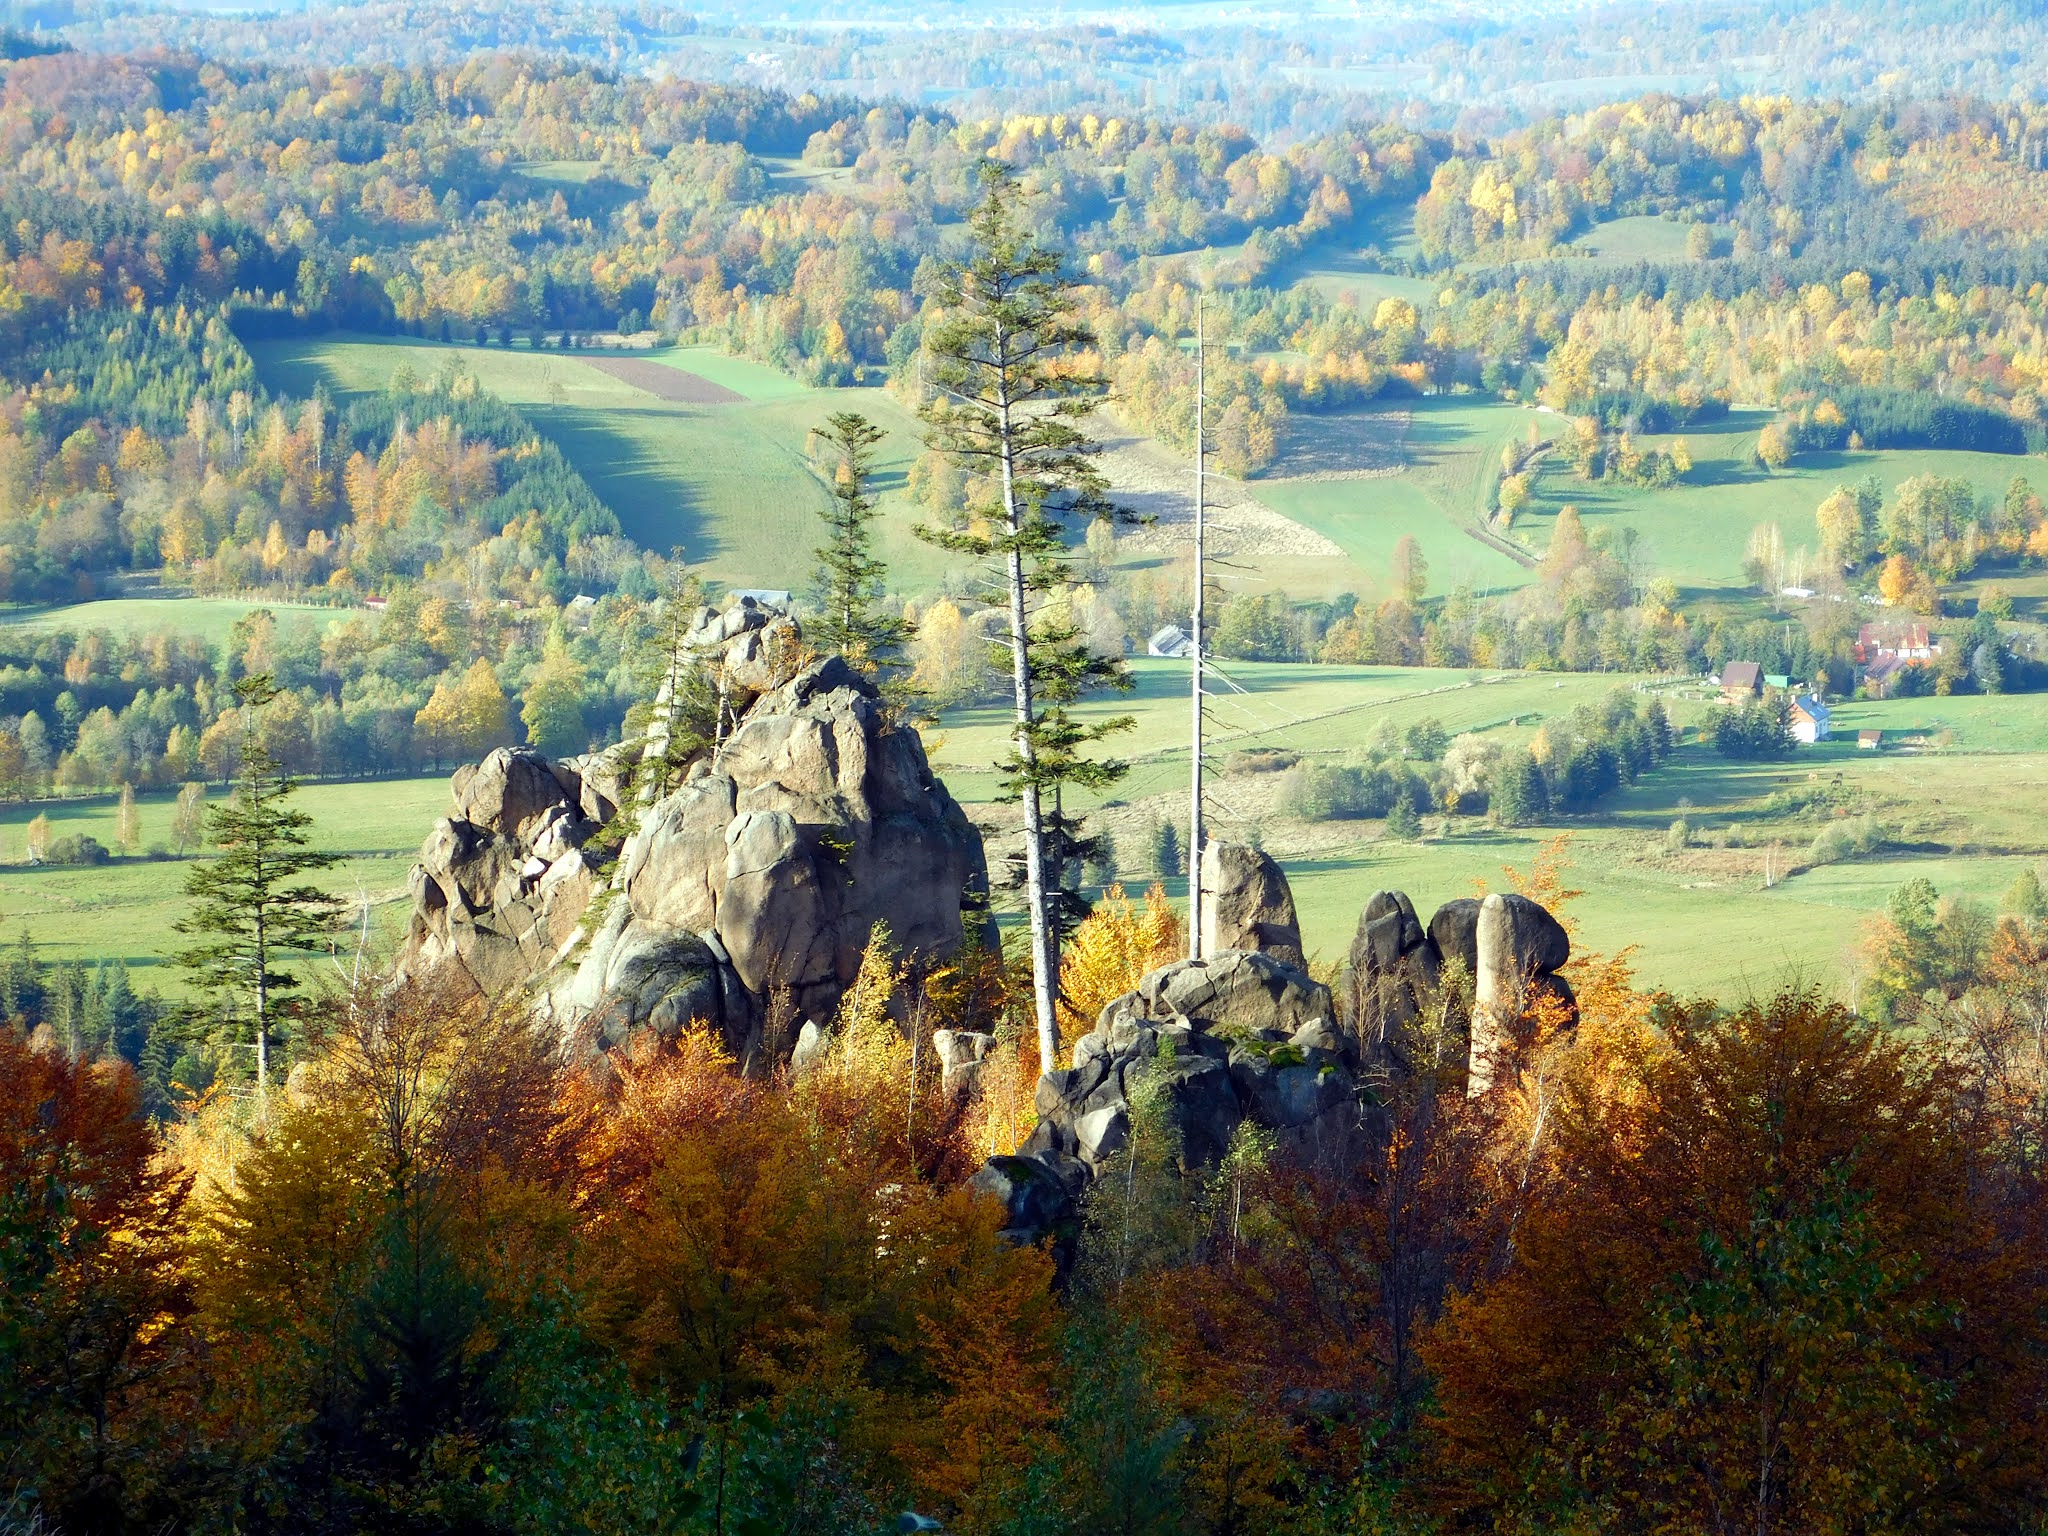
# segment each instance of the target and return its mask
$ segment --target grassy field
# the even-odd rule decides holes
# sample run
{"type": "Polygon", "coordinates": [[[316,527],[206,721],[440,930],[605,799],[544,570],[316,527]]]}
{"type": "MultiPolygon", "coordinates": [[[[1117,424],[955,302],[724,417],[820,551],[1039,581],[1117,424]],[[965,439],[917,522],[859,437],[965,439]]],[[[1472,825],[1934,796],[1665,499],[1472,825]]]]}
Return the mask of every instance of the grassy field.
{"type": "MultiPolygon", "coordinates": [[[[1435,717],[1450,731],[1479,730],[1525,740],[1540,722],[1635,681],[1621,676],[1461,673],[1415,669],[1235,665],[1229,672],[1249,693],[1218,700],[1212,710],[1213,815],[1219,836],[1243,836],[1251,825],[1288,870],[1310,949],[1332,959],[1344,953],[1364,901],[1377,888],[1403,887],[1422,907],[1505,883],[1504,865],[1526,870],[1547,841],[1568,832],[1569,883],[1585,893],[1571,906],[1581,947],[1608,954],[1632,947],[1640,981],[1680,992],[1732,996],[1800,980],[1837,988],[1859,925],[1906,879],[1924,875],[1941,891],[1994,902],[2019,871],[2048,859],[2048,827],[2039,816],[2039,786],[2048,776],[2048,711],[2026,696],[1846,702],[1835,711],[1837,739],[1780,764],[1732,764],[1689,737],[1669,763],[1589,816],[1505,832],[1466,819],[1411,844],[1384,840],[1378,822],[1293,823],[1273,810],[1274,776],[1227,772],[1230,752],[1259,745],[1342,758],[1359,753],[1377,731],[1435,717]],[[1800,868],[1812,837],[1836,814],[1873,816],[1886,830],[1889,845],[1873,858],[1800,868]],[[1856,750],[1855,731],[1881,728],[1892,745],[1877,753],[1856,750]],[[1693,846],[1674,852],[1666,834],[1680,816],[1693,827],[1693,846]],[[1822,811],[1807,802],[1822,789],[1830,799],[1822,811]],[[1789,874],[1766,889],[1766,869],[1789,874]]],[[[1118,841],[1121,866],[1134,884],[1147,881],[1147,828],[1159,817],[1186,824],[1185,667],[1141,659],[1133,696],[1085,705],[1084,714],[1133,713],[1139,725],[1115,743],[1134,768],[1097,815],[1118,841]]],[[[1004,727],[998,711],[960,711],[930,738],[936,765],[963,802],[987,805],[996,788],[987,764],[1000,750],[1004,727]]],[[[1669,705],[1681,728],[1698,725],[1706,706],[1677,697],[1669,705]]]]}
{"type": "MultiPolygon", "coordinates": [[[[1517,518],[1512,534],[1536,553],[1546,548],[1557,511],[1567,504],[1576,506],[1590,529],[1624,524],[1636,530],[1649,570],[1673,575],[1688,592],[1735,590],[1746,582],[1741,567],[1751,529],[1763,523],[1778,523],[1788,550],[1816,548],[1814,510],[1838,483],[1854,483],[1874,473],[1887,491],[1914,475],[1931,474],[1967,479],[1982,493],[2001,497],[2012,475],[2027,472],[2030,461],[2016,456],[1940,450],[1808,453],[1778,472],[1764,472],[1751,460],[1757,436],[1773,412],[1740,411],[1682,433],[1696,466],[1683,483],[1663,491],[1581,481],[1554,454],[1545,459],[1530,507],[1517,518]]],[[[1561,417],[1541,416],[1547,436],[1565,428],[1561,417]]],[[[1668,444],[1670,437],[1644,436],[1644,446],[1668,444]]]]}
{"type": "MultiPolygon", "coordinates": [[[[1732,996],[1798,979],[1837,988],[1859,925],[1906,879],[1924,875],[1941,891],[1994,902],[2020,871],[2048,860],[2048,828],[2039,815],[2040,784],[2048,779],[2048,711],[2028,696],[1845,702],[1834,712],[1838,739],[1778,764],[1730,764],[1696,740],[1705,705],[1676,695],[1669,704],[1685,739],[1670,762],[1587,817],[1505,832],[1466,818],[1446,829],[1433,817],[1419,842],[1388,841],[1377,821],[1294,822],[1277,810],[1278,775],[1246,772],[1238,753],[1263,746],[1339,761],[1364,753],[1377,734],[1433,718],[1451,732],[1477,731],[1525,742],[1544,721],[1643,680],[1617,676],[1231,664],[1210,707],[1212,820],[1220,837],[1257,836],[1288,868],[1310,949],[1329,959],[1343,954],[1364,900],[1377,888],[1405,888],[1422,907],[1505,883],[1504,866],[1527,869],[1547,841],[1568,832],[1569,883],[1584,892],[1571,908],[1581,947],[1607,954],[1631,947],[1640,981],[1680,992],[1732,996]],[[1832,816],[1869,814],[1885,829],[1887,845],[1874,857],[1805,868],[1804,851],[1832,816]],[[1885,751],[1857,751],[1853,733],[1871,727],[1886,732],[1885,751]],[[1667,832],[1680,816],[1692,827],[1692,846],[1672,848],[1667,832]]],[[[53,961],[121,955],[147,983],[175,991],[180,978],[163,960],[175,949],[187,860],[138,858],[92,869],[25,866],[25,823],[42,812],[58,835],[83,831],[113,845],[113,798],[0,808],[0,942],[24,930],[53,961]]],[[[321,883],[351,902],[368,897],[380,943],[395,941],[409,907],[404,883],[415,848],[449,804],[445,777],[306,785],[318,843],[346,857],[321,883]]],[[[1116,839],[1121,867],[1134,885],[1150,879],[1148,828],[1163,817],[1185,825],[1187,673],[1183,664],[1138,658],[1132,695],[1083,705],[1084,717],[1129,712],[1138,724],[1112,745],[1133,767],[1108,800],[1076,799],[1116,839]]],[[[1000,823],[995,770],[1006,728],[1000,709],[954,711],[925,736],[934,766],[963,804],[1000,823]]],[[[144,846],[167,842],[171,798],[142,798],[144,846]]]]}
{"type": "MultiPolygon", "coordinates": [[[[810,430],[836,410],[858,409],[889,433],[878,460],[883,554],[898,590],[915,595],[939,586],[955,562],[913,537],[920,514],[904,492],[908,468],[921,447],[919,423],[882,391],[814,389],[773,369],[703,348],[665,348],[632,356],[694,374],[742,397],[732,404],[700,405],[660,398],[591,366],[593,354],[473,347],[344,335],[256,342],[252,347],[267,383],[297,394],[322,381],[339,396],[382,389],[401,365],[427,376],[455,354],[562,446],[638,542],[653,549],[682,546],[690,558],[727,585],[785,587],[802,582],[827,495],[808,458],[810,430]]],[[[1340,563],[1279,559],[1244,574],[1250,585],[1281,585],[1300,597],[1377,591],[1396,540],[1412,534],[1431,565],[1431,591],[1507,589],[1530,580],[1529,568],[1472,534],[1497,493],[1501,446],[1536,429],[1550,437],[1565,426],[1557,415],[1474,397],[1430,397],[1334,418],[1302,418],[1298,431],[1318,433],[1337,472],[1262,477],[1248,487],[1259,502],[1332,540],[1345,555],[1340,563]],[[1348,431],[1383,439],[1398,429],[1405,466],[1391,474],[1343,473],[1348,431]]],[[[1696,466],[1683,484],[1662,491],[1580,482],[1553,454],[1511,536],[1533,556],[1542,554],[1559,508],[1575,504],[1591,527],[1632,527],[1650,572],[1671,574],[1693,594],[1731,593],[1743,586],[1742,558],[1753,527],[1776,521],[1790,549],[1813,547],[1813,511],[1834,485],[1875,473],[1888,489],[1916,473],[1960,476],[1996,495],[2024,463],[2001,455],[1911,450],[1806,455],[1776,474],[1757,469],[1750,457],[1767,412],[1740,412],[1684,433],[1696,466]]],[[[2029,613],[2048,600],[2046,588],[2017,594],[2029,613]]],[[[1680,231],[1659,219],[1624,223],[1680,231]]]]}
{"type": "Polygon", "coordinates": [[[1251,484],[1252,493],[1265,504],[1328,537],[1346,553],[1352,570],[1326,576],[1328,582],[1348,581],[1354,591],[1372,591],[1384,580],[1393,546],[1404,535],[1414,535],[1431,569],[1430,590],[1440,593],[1462,583],[1480,591],[1512,587],[1530,580],[1528,568],[1472,535],[1484,509],[1490,505],[1498,479],[1502,444],[1524,437],[1533,413],[1520,407],[1467,398],[1436,397],[1401,403],[1408,416],[1403,447],[1408,466],[1398,475],[1261,479],[1251,484]]]}
{"type": "Polygon", "coordinates": [[[947,560],[910,533],[918,517],[902,490],[909,465],[920,447],[915,422],[883,391],[812,389],[772,369],[702,348],[670,348],[631,355],[696,374],[745,398],[735,405],[699,406],[664,400],[601,372],[576,353],[450,346],[414,340],[342,336],[257,342],[252,347],[266,382],[298,394],[323,381],[339,396],[381,390],[402,364],[427,377],[458,352],[483,385],[519,408],[569,456],[637,542],[656,551],[680,545],[689,557],[729,586],[791,587],[804,581],[827,496],[806,458],[809,432],[835,410],[861,410],[890,434],[876,462],[884,525],[881,551],[906,591],[935,585],[947,560]]]}
{"type": "Polygon", "coordinates": [[[1596,260],[1619,264],[1649,261],[1664,263],[1689,261],[1686,247],[1688,227],[1685,223],[1652,215],[1638,215],[1609,220],[1573,239],[1569,245],[1587,253],[1596,260]]]}
{"type": "MultiPolygon", "coordinates": [[[[120,859],[100,867],[27,866],[25,859],[27,823],[38,814],[48,815],[55,836],[83,832],[113,848],[116,802],[110,797],[0,807],[0,934],[8,942],[26,931],[45,960],[56,962],[118,956],[137,969],[137,983],[175,992],[183,983],[166,958],[183,942],[171,926],[187,911],[182,886],[191,861],[175,858],[120,859]]],[[[446,776],[307,784],[297,802],[314,816],[314,845],[341,853],[344,862],[316,877],[317,883],[353,905],[368,897],[380,943],[394,942],[410,909],[406,883],[412,859],[437,817],[447,813],[450,803],[446,776]]],[[[139,795],[144,849],[168,843],[173,794],[139,795]]]]}
{"type": "Polygon", "coordinates": [[[29,630],[101,630],[124,637],[166,630],[198,635],[218,646],[225,642],[234,624],[256,608],[269,608],[280,626],[321,628],[353,611],[333,607],[221,599],[156,597],[111,599],[45,608],[25,608],[0,611],[0,626],[29,630]]]}

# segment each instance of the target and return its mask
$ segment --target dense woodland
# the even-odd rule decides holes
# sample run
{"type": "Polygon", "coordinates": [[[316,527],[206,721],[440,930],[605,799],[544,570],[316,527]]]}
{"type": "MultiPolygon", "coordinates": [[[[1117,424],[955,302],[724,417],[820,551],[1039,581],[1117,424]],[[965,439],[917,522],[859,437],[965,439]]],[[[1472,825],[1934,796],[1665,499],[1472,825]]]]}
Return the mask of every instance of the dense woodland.
{"type": "MultiPolygon", "coordinates": [[[[798,1079],[740,1077],[708,1034],[595,1072],[567,1070],[520,1020],[411,990],[327,996],[303,1009],[299,1068],[252,1145],[221,1098],[189,1099],[160,1151],[133,1068],[69,1051],[54,1031],[0,1033],[0,1153],[6,1160],[0,1474],[58,1530],[885,1531],[906,1508],[964,1533],[1644,1530],[1737,1508],[1747,1529],[2027,1530],[2048,1490],[2041,1141],[2048,1091],[2039,1033],[2046,907],[2036,885],[1994,917],[1907,892],[1871,943],[1917,1027],[1898,1034],[1804,993],[1724,1009],[1636,992],[1623,960],[1579,957],[1577,1030],[1530,1033],[1513,1087],[1468,1098],[1460,1053],[1385,1088],[1394,1138],[1354,1164],[1300,1163],[1249,1136],[1212,1172],[1184,1173],[1141,1122],[1057,1252],[1000,1238],[1000,1208],[961,1189],[963,1174],[1028,1123],[1033,1044],[1012,1034],[975,1095],[951,1099],[887,1010],[894,991],[923,1030],[1001,1015],[1009,980],[992,955],[923,973],[876,946],[827,1060],[798,1079]]],[[[1106,903],[1074,937],[1065,981],[1075,1016],[1180,949],[1175,914],[1160,899],[1106,903]]],[[[1569,915],[1553,864],[1529,888],[1569,915]]]]}

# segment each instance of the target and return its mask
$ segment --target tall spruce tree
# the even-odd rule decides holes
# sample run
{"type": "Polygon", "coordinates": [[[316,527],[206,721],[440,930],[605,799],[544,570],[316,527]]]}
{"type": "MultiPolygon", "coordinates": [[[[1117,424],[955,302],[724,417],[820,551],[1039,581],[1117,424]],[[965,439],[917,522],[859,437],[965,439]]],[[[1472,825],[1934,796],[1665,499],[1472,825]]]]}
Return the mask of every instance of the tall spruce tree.
{"type": "Polygon", "coordinates": [[[331,935],[336,909],[335,899],[300,877],[335,864],[338,855],[309,847],[310,815],[287,804],[297,785],[262,743],[259,730],[261,711],[277,694],[268,674],[257,673],[235,683],[243,733],[240,770],[231,799],[207,809],[208,836],[220,855],[189,870],[184,888],[193,905],[190,914],[174,926],[195,941],[176,956],[210,999],[211,1016],[223,1033],[247,1035],[254,1051],[259,1106],[267,1099],[269,1047],[279,1014],[279,996],[298,987],[298,979],[281,967],[285,955],[318,947],[331,935]]]}
{"type": "Polygon", "coordinates": [[[1121,660],[1094,656],[1047,600],[1072,584],[1069,539],[1091,520],[1116,520],[1085,424],[1104,392],[1103,381],[1079,361],[1095,345],[1092,333],[1074,318],[1075,302],[1061,252],[1035,237],[1022,216],[1023,191],[1010,167],[987,160],[980,169],[981,199],[969,218],[969,255],[944,267],[934,295],[937,313],[927,329],[925,382],[934,395],[922,410],[931,447],[954,460],[981,491],[968,520],[943,528],[919,527],[920,538],[996,566],[1008,618],[1006,644],[1016,720],[1009,751],[1001,762],[1003,798],[1021,803],[1034,1005],[1042,1071],[1057,1066],[1059,957],[1063,931],[1087,910],[1068,880],[1087,844],[1060,806],[1064,786],[1103,790],[1123,776],[1124,764],[1084,757],[1082,748],[1132,724],[1127,717],[1084,726],[1069,709],[1090,688],[1131,686],[1121,660]]]}
{"type": "Polygon", "coordinates": [[[830,508],[825,514],[827,540],[814,551],[817,561],[818,612],[809,625],[807,637],[821,647],[840,653],[849,663],[877,680],[885,680],[903,666],[901,650],[911,631],[907,621],[881,608],[887,567],[873,552],[873,524],[877,514],[871,487],[875,451],[886,435],[862,414],[841,411],[830,416],[825,427],[812,430],[827,452],[832,479],[830,508]]]}

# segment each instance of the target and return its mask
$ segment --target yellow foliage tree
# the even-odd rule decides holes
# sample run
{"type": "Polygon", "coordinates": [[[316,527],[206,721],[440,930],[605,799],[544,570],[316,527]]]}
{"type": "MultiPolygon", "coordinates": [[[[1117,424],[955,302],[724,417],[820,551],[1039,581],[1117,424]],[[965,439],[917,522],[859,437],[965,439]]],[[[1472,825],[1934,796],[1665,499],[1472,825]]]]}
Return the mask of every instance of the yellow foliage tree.
{"type": "Polygon", "coordinates": [[[462,677],[457,689],[461,744],[466,754],[479,755],[505,739],[510,730],[507,698],[489,662],[479,656],[462,677]]]}
{"type": "Polygon", "coordinates": [[[1910,559],[1901,554],[1894,554],[1886,559],[1879,573],[1878,587],[1880,595],[1887,604],[1895,606],[1903,605],[1910,601],[1918,586],[1918,574],[1910,559]]]}
{"type": "Polygon", "coordinates": [[[1074,932],[1062,960],[1059,1010],[1063,1042],[1070,1043],[1093,1027],[1103,1007],[1117,997],[1134,989],[1142,975],[1185,955],[1185,931],[1179,910],[1168,901],[1162,886],[1156,884],[1147,892],[1142,908],[1129,900],[1121,886],[1112,887],[1074,932]]]}

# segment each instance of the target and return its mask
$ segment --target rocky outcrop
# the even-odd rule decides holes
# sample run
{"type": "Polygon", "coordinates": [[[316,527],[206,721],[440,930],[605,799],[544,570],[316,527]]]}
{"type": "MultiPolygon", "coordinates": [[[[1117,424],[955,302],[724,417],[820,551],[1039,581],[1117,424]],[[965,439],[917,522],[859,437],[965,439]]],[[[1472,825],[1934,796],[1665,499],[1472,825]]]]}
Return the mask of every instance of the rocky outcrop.
{"type": "Polygon", "coordinates": [[[502,750],[454,777],[455,811],[430,833],[413,874],[415,905],[404,968],[453,972],[492,997],[527,990],[566,1038],[613,1045],[644,1029],[668,1037],[693,1018],[715,1024],[743,1057],[774,1002],[788,1001],[792,1036],[803,1020],[829,1020],[878,921],[904,951],[944,956],[962,943],[965,922],[984,922],[986,875],[979,835],[931,772],[916,731],[889,718],[871,685],[836,656],[789,671],[798,651],[791,620],[745,604],[695,627],[717,635],[734,726],[719,748],[690,762],[682,785],[634,811],[630,833],[592,841],[628,797],[621,754],[554,764],[528,751],[502,750]],[[616,857],[596,848],[616,840],[616,857]]]}
{"type": "Polygon", "coordinates": [[[1239,949],[1260,951],[1298,968],[1306,964],[1291,890],[1278,864],[1260,849],[1210,840],[1202,851],[1199,868],[1202,928],[1201,953],[1211,955],[1239,949]]]}
{"type": "Polygon", "coordinates": [[[455,813],[437,823],[424,842],[409,881],[414,903],[404,969],[460,977],[486,997],[511,994],[554,961],[574,938],[600,882],[582,847],[616,806],[598,794],[584,794],[584,759],[553,763],[525,749],[498,749],[478,764],[459,768],[451,781],[455,813]],[[585,814],[586,799],[599,816],[585,814]]]}
{"type": "MultiPolygon", "coordinates": [[[[1006,1205],[1008,1230],[1022,1241],[1068,1228],[1093,1178],[1129,1142],[1135,1121],[1162,1126],[1178,1164],[1191,1171],[1217,1163],[1246,1122],[1270,1132],[1281,1155],[1310,1160],[1354,1158],[1389,1134],[1383,1094],[1403,1078],[1464,1074],[1468,1093],[1489,1088],[1529,1016],[1550,1001],[1567,1024],[1576,1017],[1569,987],[1557,973],[1570,957],[1568,936],[1547,910],[1520,895],[1452,900],[1423,924],[1406,893],[1383,890],[1365,902],[1352,945],[1341,1018],[1329,990],[1279,954],[1247,946],[1169,965],[1145,975],[1136,990],[1111,1002],[1075,1048],[1072,1067],[1044,1075],[1037,1090],[1038,1124],[1016,1156],[992,1160],[974,1182],[1006,1205]],[[1136,1116],[1133,1105],[1156,1095],[1157,1121],[1136,1116]]],[[[1255,895],[1225,910],[1248,940],[1271,935],[1250,912],[1293,914],[1283,874],[1259,855],[1215,864],[1219,872],[1239,871],[1236,888],[1255,895]]]]}
{"type": "Polygon", "coordinates": [[[1336,1018],[1329,990],[1289,964],[1257,951],[1231,950],[1207,959],[1177,962],[1147,974],[1136,990],[1107,1004],[1094,1028],[1075,1045],[1073,1067],[1043,1075],[1037,1089],[1038,1124],[1015,1158],[993,1160],[977,1184],[1008,1202],[1008,1228],[1023,1238],[1049,1231],[1065,1218],[1108,1159],[1130,1144],[1136,1101],[1157,1105],[1157,1119],[1137,1118],[1163,1128],[1174,1160],[1189,1172],[1214,1165],[1227,1153],[1240,1126],[1248,1122],[1273,1132],[1284,1154],[1330,1156],[1352,1146],[1362,1129],[1357,1056],[1336,1018]]]}
{"type": "Polygon", "coordinates": [[[1363,907],[1349,953],[1349,984],[1352,1023],[1366,1052],[1394,1072],[1409,1072],[1440,1065],[1447,1051],[1463,1052],[1463,1035],[1454,1042],[1435,1038],[1440,1032],[1424,1027],[1423,1013],[1444,982],[1442,952],[1418,918],[1412,903],[1403,891],[1376,892],[1363,907]]]}

